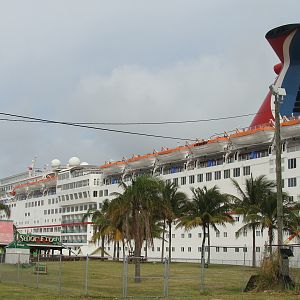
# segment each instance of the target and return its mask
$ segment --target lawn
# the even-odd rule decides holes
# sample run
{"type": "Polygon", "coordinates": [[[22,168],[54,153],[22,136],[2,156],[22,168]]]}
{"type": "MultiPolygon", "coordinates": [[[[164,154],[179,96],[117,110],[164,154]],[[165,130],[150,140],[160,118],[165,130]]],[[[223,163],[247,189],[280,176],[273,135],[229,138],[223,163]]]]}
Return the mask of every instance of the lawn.
{"type": "MultiPolygon", "coordinates": [[[[86,292],[86,265],[85,261],[63,262],[60,266],[60,262],[47,262],[48,275],[34,275],[34,267],[19,267],[12,265],[0,264],[0,299],[96,299],[118,299],[122,298],[123,276],[123,264],[119,262],[90,260],[88,264],[87,291],[87,296],[84,296],[86,292]]],[[[172,263],[169,267],[168,294],[170,299],[198,299],[201,295],[201,299],[250,299],[299,299],[300,295],[295,292],[277,293],[267,291],[260,293],[243,293],[242,291],[251,274],[256,271],[248,267],[223,265],[211,265],[205,271],[205,291],[200,295],[200,268],[199,264],[187,263],[172,263]]],[[[138,284],[133,281],[134,267],[133,263],[128,265],[128,285],[127,296],[137,299],[163,296],[164,284],[164,265],[160,263],[142,263],[142,282],[138,284]]]]}

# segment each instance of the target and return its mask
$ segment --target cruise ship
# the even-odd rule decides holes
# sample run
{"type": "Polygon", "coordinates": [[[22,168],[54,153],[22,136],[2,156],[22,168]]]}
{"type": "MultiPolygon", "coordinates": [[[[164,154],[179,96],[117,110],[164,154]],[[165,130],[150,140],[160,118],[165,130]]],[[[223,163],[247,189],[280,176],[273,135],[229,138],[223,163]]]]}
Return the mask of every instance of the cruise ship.
{"type": "MultiPolygon", "coordinates": [[[[11,218],[19,233],[60,236],[64,246],[79,255],[97,255],[100,245],[92,242],[93,224],[89,218],[83,222],[83,216],[91,209],[101,209],[104,200],[113,198],[114,192],[122,192],[120,181],[129,182],[134,178],[143,174],[149,174],[175,184],[182,191],[191,197],[191,188],[218,186],[222,193],[237,194],[230,178],[234,178],[242,186],[250,176],[266,175],[268,179],[275,180],[274,119],[274,96],[270,91],[249,127],[225,133],[219,136],[170,149],[164,148],[160,151],[104,164],[97,166],[82,162],[75,156],[63,164],[57,159],[52,160],[50,168],[42,170],[36,168],[35,159],[28,171],[0,179],[0,200],[11,208],[11,218]]],[[[277,76],[274,85],[286,89],[286,94],[280,107],[281,122],[283,191],[288,193],[295,201],[300,201],[300,53],[300,24],[290,24],[273,29],[265,35],[281,62],[274,67],[277,76]]],[[[252,256],[252,233],[245,231],[237,237],[236,233],[243,225],[243,216],[233,213],[234,223],[218,227],[218,231],[211,230],[211,261],[251,264],[252,256]]],[[[201,228],[191,230],[177,229],[174,222],[172,232],[172,257],[182,260],[200,259],[202,233],[201,228]]],[[[149,249],[144,246],[142,254],[150,258],[160,258],[163,252],[168,255],[168,235],[166,235],[165,249],[162,249],[162,239],[156,239],[153,246],[149,249]]],[[[261,258],[268,239],[267,232],[258,228],[256,232],[256,247],[257,261],[261,258]]],[[[114,254],[114,243],[105,241],[105,255],[112,258],[114,254]]],[[[128,254],[130,249],[119,247],[120,257],[128,254]]],[[[291,238],[285,233],[287,241],[294,244],[298,243],[298,237],[291,238]]],[[[0,220],[4,220],[8,217],[0,211],[0,220]]],[[[295,261],[299,259],[298,251],[294,251],[295,261]]]]}

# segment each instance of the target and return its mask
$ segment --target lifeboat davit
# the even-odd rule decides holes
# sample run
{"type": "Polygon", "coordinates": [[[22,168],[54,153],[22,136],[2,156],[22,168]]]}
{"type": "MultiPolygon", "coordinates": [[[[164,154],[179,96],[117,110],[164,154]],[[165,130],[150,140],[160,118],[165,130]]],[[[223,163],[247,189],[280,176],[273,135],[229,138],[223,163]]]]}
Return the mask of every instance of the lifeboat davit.
{"type": "Polygon", "coordinates": [[[295,137],[300,136],[300,119],[294,119],[282,123],[281,126],[281,135],[282,139],[292,138],[295,137]]]}
{"type": "Polygon", "coordinates": [[[131,158],[126,161],[127,167],[130,170],[134,170],[138,169],[149,168],[154,166],[157,154],[148,154],[144,155],[141,155],[135,156],[131,158]]]}
{"type": "Polygon", "coordinates": [[[115,162],[110,162],[105,164],[101,166],[100,167],[104,175],[111,175],[121,173],[124,171],[125,167],[125,162],[123,161],[119,161],[115,162]]]}
{"type": "Polygon", "coordinates": [[[171,149],[163,150],[157,153],[157,160],[159,164],[168,163],[172,162],[177,161],[183,160],[187,158],[189,152],[189,148],[186,146],[181,146],[171,149]]]}
{"type": "Polygon", "coordinates": [[[255,128],[250,128],[245,130],[239,131],[229,136],[229,139],[235,147],[239,148],[240,147],[248,147],[252,145],[262,144],[269,143],[271,142],[274,136],[274,131],[275,133],[274,127],[270,125],[265,125],[267,126],[263,126],[255,128]]]}
{"type": "Polygon", "coordinates": [[[218,137],[205,141],[197,142],[190,147],[191,155],[193,157],[205,156],[206,155],[220,152],[224,152],[225,149],[228,144],[228,138],[226,137],[218,137]]]}

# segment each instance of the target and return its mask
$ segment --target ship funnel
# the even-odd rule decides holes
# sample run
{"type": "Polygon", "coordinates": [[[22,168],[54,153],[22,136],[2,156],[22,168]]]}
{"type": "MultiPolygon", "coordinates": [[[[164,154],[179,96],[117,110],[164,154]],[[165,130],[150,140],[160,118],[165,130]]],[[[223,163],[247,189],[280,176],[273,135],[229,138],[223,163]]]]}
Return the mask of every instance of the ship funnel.
{"type": "MultiPolygon", "coordinates": [[[[300,114],[300,24],[288,24],[270,30],[265,36],[281,62],[274,67],[274,70],[278,76],[273,84],[277,87],[281,87],[285,89],[287,94],[284,98],[283,102],[280,106],[280,115],[289,117],[293,115],[298,117],[300,114]]],[[[266,97],[258,112],[254,118],[250,126],[254,126],[267,123],[271,120],[274,120],[274,100],[272,94],[269,92],[266,97]]]]}

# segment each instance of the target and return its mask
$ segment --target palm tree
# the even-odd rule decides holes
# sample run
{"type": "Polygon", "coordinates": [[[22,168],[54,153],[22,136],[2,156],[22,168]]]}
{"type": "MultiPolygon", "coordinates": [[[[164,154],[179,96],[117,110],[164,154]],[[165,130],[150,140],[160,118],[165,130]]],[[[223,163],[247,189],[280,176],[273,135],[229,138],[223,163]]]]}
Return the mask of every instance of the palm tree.
{"type": "Polygon", "coordinates": [[[146,241],[149,246],[153,246],[153,223],[155,222],[154,217],[158,215],[160,200],[160,181],[154,177],[142,175],[132,180],[131,186],[123,183],[124,190],[123,194],[119,194],[113,201],[119,205],[114,205],[114,209],[110,212],[109,217],[114,222],[122,217],[122,234],[128,240],[134,240],[135,282],[141,282],[140,273],[140,259],[143,242],[146,241]]]}
{"type": "Polygon", "coordinates": [[[106,199],[102,204],[102,206],[101,210],[96,210],[90,209],[83,215],[82,222],[84,222],[87,218],[91,217],[91,221],[93,222],[93,230],[94,232],[92,237],[92,241],[95,242],[99,241],[101,238],[101,258],[104,258],[105,250],[104,252],[105,244],[105,237],[107,232],[107,228],[109,225],[109,221],[106,216],[107,212],[109,208],[109,200],[106,199]]]}
{"type": "Polygon", "coordinates": [[[237,234],[248,229],[252,230],[252,266],[255,267],[256,265],[256,230],[260,225],[259,218],[261,211],[261,204],[264,198],[265,200],[272,191],[275,186],[275,182],[271,180],[266,179],[265,174],[253,179],[252,174],[249,179],[246,179],[245,186],[245,191],[234,178],[232,182],[237,191],[238,196],[232,196],[234,201],[234,208],[235,212],[243,215],[243,222],[246,224],[240,228],[237,232],[237,234]]]}
{"type": "MultiPolygon", "coordinates": [[[[273,192],[263,198],[260,207],[260,213],[258,217],[258,221],[260,225],[262,230],[266,228],[268,231],[268,245],[272,254],[272,246],[274,235],[274,230],[277,229],[277,195],[273,192]]],[[[299,208],[299,204],[292,201],[290,197],[285,193],[283,193],[283,215],[284,227],[286,231],[293,232],[293,224],[299,224],[299,218],[298,214],[299,208]]]]}
{"type": "Polygon", "coordinates": [[[186,203],[186,211],[185,215],[180,218],[180,221],[177,227],[185,227],[185,229],[189,230],[196,227],[201,226],[203,234],[201,249],[201,264],[204,264],[205,258],[205,253],[204,248],[207,235],[207,229],[210,223],[217,232],[218,230],[216,225],[225,225],[226,222],[233,222],[233,219],[230,214],[228,214],[230,206],[229,203],[229,198],[226,194],[222,194],[216,185],[210,189],[206,187],[194,189],[192,189],[193,196],[191,201],[186,203]]]}
{"type": "Polygon", "coordinates": [[[162,203],[162,213],[164,224],[163,228],[162,249],[162,257],[163,259],[164,247],[164,243],[165,239],[164,238],[165,226],[166,222],[168,226],[168,237],[169,247],[168,251],[169,261],[171,261],[172,245],[172,223],[180,217],[181,217],[185,207],[188,199],[186,194],[178,191],[178,189],[174,183],[167,183],[163,182],[161,191],[162,203]]]}
{"type": "Polygon", "coordinates": [[[0,211],[1,211],[3,210],[8,218],[10,217],[11,212],[9,206],[3,203],[0,203],[0,211]]]}

